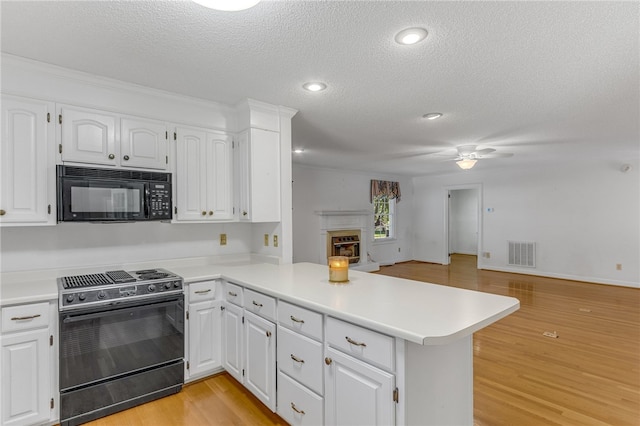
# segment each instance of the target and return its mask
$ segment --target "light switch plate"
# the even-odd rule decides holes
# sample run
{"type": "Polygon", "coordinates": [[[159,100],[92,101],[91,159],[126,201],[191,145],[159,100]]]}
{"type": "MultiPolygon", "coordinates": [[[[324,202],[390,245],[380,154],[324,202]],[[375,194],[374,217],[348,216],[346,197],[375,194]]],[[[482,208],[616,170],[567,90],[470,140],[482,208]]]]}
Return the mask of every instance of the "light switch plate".
{"type": "Polygon", "coordinates": [[[269,234],[264,234],[264,246],[269,246],[269,234]]]}
{"type": "Polygon", "coordinates": [[[220,245],[222,246],[227,244],[227,235],[223,233],[224,234],[220,234],[220,245]]]}
{"type": "Polygon", "coordinates": [[[278,247],[278,235],[274,235],[273,238],[273,245],[274,247],[278,247]]]}

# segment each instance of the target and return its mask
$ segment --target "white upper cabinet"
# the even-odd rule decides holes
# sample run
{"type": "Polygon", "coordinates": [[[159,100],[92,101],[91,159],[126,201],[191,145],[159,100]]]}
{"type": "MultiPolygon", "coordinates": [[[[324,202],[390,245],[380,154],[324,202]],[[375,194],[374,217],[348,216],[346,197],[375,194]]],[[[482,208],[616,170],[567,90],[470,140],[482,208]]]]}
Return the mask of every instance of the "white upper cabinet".
{"type": "Polygon", "coordinates": [[[130,167],[156,169],[163,170],[168,167],[167,144],[167,128],[164,122],[127,117],[121,119],[121,160],[120,164],[124,167],[130,167]]]}
{"type": "Polygon", "coordinates": [[[60,105],[58,109],[58,121],[61,127],[60,151],[62,162],[76,162],[116,166],[119,162],[120,154],[120,146],[116,142],[117,133],[119,129],[119,120],[117,115],[101,111],[65,105],[60,105]]]}
{"type": "Polygon", "coordinates": [[[0,190],[0,225],[47,225],[56,223],[55,194],[54,128],[53,120],[54,103],[32,99],[3,95],[2,100],[1,181],[0,190]]]}
{"type": "Polygon", "coordinates": [[[176,129],[177,137],[176,164],[176,210],[175,221],[202,221],[229,220],[233,219],[232,200],[232,138],[227,134],[210,130],[182,127],[176,129]]]}
{"type": "Polygon", "coordinates": [[[62,162],[84,163],[120,167],[128,167],[163,170],[168,169],[167,144],[167,127],[163,122],[128,116],[97,110],[61,104],[58,108],[58,121],[60,125],[60,145],[59,150],[62,162]]]}
{"type": "Polygon", "coordinates": [[[253,128],[240,134],[238,143],[239,217],[240,221],[259,222],[277,222],[281,221],[280,154],[280,134],[276,132],[253,128]]]}

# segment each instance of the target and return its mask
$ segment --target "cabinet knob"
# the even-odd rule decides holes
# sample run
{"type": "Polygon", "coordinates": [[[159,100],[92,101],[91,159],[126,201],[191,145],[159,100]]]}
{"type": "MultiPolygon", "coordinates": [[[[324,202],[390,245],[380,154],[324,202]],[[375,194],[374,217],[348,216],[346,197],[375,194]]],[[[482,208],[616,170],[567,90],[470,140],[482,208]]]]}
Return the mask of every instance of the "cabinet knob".
{"type": "Polygon", "coordinates": [[[209,216],[211,216],[215,213],[212,211],[210,211],[208,212],[209,216]]]}
{"type": "Polygon", "coordinates": [[[248,214],[247,211],[243,211],[242,214],[244,216],[246,216],[248,214]]]}
{"type": "Polygon", "coordinates": [[[108,157],[109,159],[113,160],[115,157],[115,155],[113,154],[109,154],[108,157]]]}
{"type": "Polygon", "coordinates": [[[128,161],[130,157],[127,155],[126,155],[122,158],[126,161],[128,161]]]}
{"type": "Polygon", "coordinates": [[[206,216],[206,211],[202,211],[201,215],[204,216],[206,216]]]}
{"type": "Polygon", "coordinates": [[[2,209],[0,209],[0,216],[4,216],[6,213],[6,211],[2,209]]]}
{"type": "Polygon", "coordinates": [[[326,365],[328,365],[332,364],[332,359],[328,357],[326,357],[325,360],[324,359],[326,365]]]}
{"type": "Polygon", "coordinates": [[[266,335],[267,337],[271,337],[272,333],[270,331],[266,331],[266,335]]]}

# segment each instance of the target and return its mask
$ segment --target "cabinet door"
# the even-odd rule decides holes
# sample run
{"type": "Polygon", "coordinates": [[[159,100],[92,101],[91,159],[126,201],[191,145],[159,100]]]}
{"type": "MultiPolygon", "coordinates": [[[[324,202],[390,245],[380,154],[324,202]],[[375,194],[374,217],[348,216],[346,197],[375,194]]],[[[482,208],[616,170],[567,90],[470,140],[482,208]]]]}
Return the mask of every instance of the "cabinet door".
{"type": "Polygon", "coordinates": [[[0,337],[1,352],[0,361],[2,370],[1,393],[2,414],[1,423],[6,426],[13,425],[25,425],[43,423],[49,420],[50,416],[49,395],[50,374],[49,333],[47,329],[8,334],[0,337]]]}
{"type": "Polygon", "coordinates": [[[258,129],[250,129],[250,131],[241,134],[239,139],[238,156],[239,174],[238,172],[240,197],[239,202],[240,220],[255,222],[279,222],[281,217],[280,210],[280,148],[279,133],[258,129]]]}
{"type": "Polygon", "coordinates": [[[0,194],[0,224],[55,224],[55,168],[51,147],[54,143],[54,125],[49,114],[54,112],[53,104],[43,101],[2,95],[1,179],[0,194]]]}
{"type": "Polygon", "coordinates": [[[276,367],[276,329],[274,324],[245,310],[244,338],[245,360],[245,373],[244,384],[250,391],[270,409],[275,413],[276,407],[276,377],[275,373],[276,367]]]}
{"type": "Polygon", "coordinates": [[[230,303],[224,303],[223,318],[223,338],[224,342],[223,347],[223,365],[228,373],[241,383],[243,382],[243,354],[242,349],[243,323],[243,309],[230,303]]]}
{"type": "Polygon", "coordinates": [[[119,120],[116,115],[101,111],[77,107],[61,105],[58,112],[61,117],[61,137],[62,151],[61,156],[63,161],[99,164],[115,166],[119,163],[120,151],[116,140],[119,120]]]}
{"type": "Polygon", "coordinates": [[[207,133],[205,166],[206,174],[206,185],[207,189],[206,194],[207,218],[213,220],[228,220],[233,217],[232,204],[232,137],[223,133],[207,133]]]}
{"type": "Polygon", "coordinates": [[[182,221],[204,220],[206,213],[205,209],[206,199],[206,160],[205,151],[207,134],[203,131],[186,128],[177,128],[176,176],[176,201],[177,212],[176,219],[182,221]]]}
{"type": "Polygon", "coordinates": [[[394,379],[393,375],[347,355],[328,347],[325,369],[325,423],[333,425],[361,425],[365,426],[380,425],[390,425],[395,423],[395,402],[393,401],[394,379]]]}
{"type": "Polygon", "coordinates": [[[121,123],[121,165],[125,167],[148,168],[153,169],[166,170],[168,166],[167,145],[167,128],[165,124],[157,121],[134,118],[122,118],[121,123]]]}
{"type": "Polygon", "coordinates": [[[207,301],[190,304],[188,309],[189,315],[189,377],[208,374],[214,371],[222,366],[220,345],[221,341],[221,320],[222,316],[221,305],[221,301],[207,301]]]}

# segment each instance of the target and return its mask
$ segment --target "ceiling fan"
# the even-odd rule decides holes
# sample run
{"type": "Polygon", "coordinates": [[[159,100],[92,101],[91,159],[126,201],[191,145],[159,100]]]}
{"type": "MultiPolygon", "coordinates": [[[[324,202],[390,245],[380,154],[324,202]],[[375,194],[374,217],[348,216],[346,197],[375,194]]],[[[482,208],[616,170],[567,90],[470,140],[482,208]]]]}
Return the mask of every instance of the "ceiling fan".
{"type": "Polygon", "coordinates": [[[457,156],[453,159],[460,168],[466,170],[471,169],[479,159],[498,158],[508,158],[514,155],[511,153],[497,153],[495,149],[491,148],[480,149],[475,145],[465,145],[457,147],[457,156]]]}

